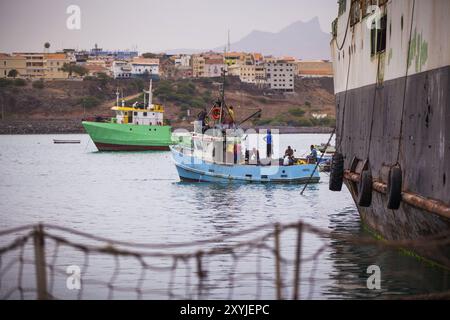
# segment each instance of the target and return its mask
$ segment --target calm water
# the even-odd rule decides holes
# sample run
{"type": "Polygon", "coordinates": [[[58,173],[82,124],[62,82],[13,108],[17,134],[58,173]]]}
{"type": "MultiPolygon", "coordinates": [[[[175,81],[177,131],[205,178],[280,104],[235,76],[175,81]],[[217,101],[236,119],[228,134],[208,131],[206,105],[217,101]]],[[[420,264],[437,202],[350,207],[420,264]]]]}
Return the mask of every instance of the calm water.
{"type": "MultiPolygon", "coordinates": [[[[99,153],[87,135],[30,135],[26,136],[0,136],[0,230],[32,223],[42,222],[71,228],[99,236],[125,241],[147,243],[177,243],[211,238],[269,223],[288,223],[302,220],[310,224],[339,234],[367,236],[361,225],[356,209],[348,192],[332,193],[328,191],[328,176],[322,173],[321,184],[308,187],[304,196],[300,195],[301,187],[292,185],[224,185],[180,183],[169,152],[145,153],[99,153]],[[81,139],[80,145],[54,145],[52,139],[81,139]]],[[[408,295],[448,290],[450,282],[444,272],[397,252],[378,252],[372,248],[349,245],[328,237],[305,235],[302,255],[309,258],[324,244],[329,245],[316,260],[302,264],[301,281],[301,297],[314,299],[385,298],[398,295],[408,295]],[[367,267],[371,265],[379,265],[382,277],[381,290],[367,290],[367,267]]],[[[217,288],[208,294],[207,298],[225,298],[233,286],[232,298],[242,299],[255,297],[255,286],[260,285],[257,297],[274,299],[273,280],[257,281],[250,276],[238,283],[239,276],[256,270],[258,263],[268,277],[273,276],[271,254],[252,252],[233,269],[227,258],[212,259],[208,264],[209,278],[217,280],[217,288]],[[218,280],[225,274],[237,275],[234,283],[218,280]]],[[[142,276],[140,265],[126,259],[120,262],[120,271],[115,283],[133,285],[141,278],[145,279],[143,288],[162,289],[170,280],[170,272],[154,271],[142,276]]],[[[297,152],[297,156],[307,152],[309,144],[327,142],[328,135],[283,135],[279,143],[283,149],[290,144],[297,152]]],[[[86,276],[93,280],[100,278],[110,281],[115,267],[115,259],[93,255],[86,276]]],[[[69,265],[84,265],[83,255],[70,250],[60,249],[55,264],[63,269],[69,265]]],[[[184,296],[190,266],[179,264],[174,279],[174,289],[184,296]]],[[[75,298],[77,293],[65,289],[65,278],[61,275],[54,278],[54,290],[61,298],[75,298]]],[[[83,292],[84,298],[106,298],[109,292],[99,284],[83,292]]],[[[282,250],[287,254],[295,248],[295,234],[287,232],[282,238],[282,250]]],[[[0,290],[3,296],[5,284],[14,285],[16,278],[14,267],[3,275],[0,290]]],[[[33,285],[32,266],[25,266],[24,281],[28,287],[33,285]]],[[[149,294],[148,298],[167,298],[167,289],[149,294]]],[[[133,293],[114,293],[114,298],[134,298],[133,293]]],[[[291,270],[287,267],[282,270],[288,284],[291,270]]],[[[6,245],[11,238],[0,236],[0,246],[6,245]]],[[[50,244],[48,249],[49,260],[53,251],[50,244]]],[[[64,236],[75,241],[77,237],[65,234],[64,236]]],[[[2,267],[6,265],[7,255],[2,260],[2,267]]],[[[161,266],[168,261],[154,261],[161,266]]]]}

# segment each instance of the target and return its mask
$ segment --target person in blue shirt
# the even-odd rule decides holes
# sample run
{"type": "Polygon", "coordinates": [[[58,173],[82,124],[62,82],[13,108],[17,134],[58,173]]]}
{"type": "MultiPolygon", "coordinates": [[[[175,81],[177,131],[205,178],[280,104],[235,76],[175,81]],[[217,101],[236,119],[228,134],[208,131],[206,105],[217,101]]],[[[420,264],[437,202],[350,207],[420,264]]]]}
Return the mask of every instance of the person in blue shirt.
{"type": "Polygon", "coordinates": [[[315,145],[311,145],[311,148],[310,146],[311,151],[310,155],[308,155],[309,162],[313,164],[317,163],[318,155],[317,156],[317,151],[314,146],[315,145]]]}
{"type": "Polygon", "coordinates": [[[264,139],[266,143],[266,154],[267,158],[271,158],[271,157],[273,153],[273,149],[272,140],[271,129],[267,130],[267,134],[264,138],[264,139]]]}

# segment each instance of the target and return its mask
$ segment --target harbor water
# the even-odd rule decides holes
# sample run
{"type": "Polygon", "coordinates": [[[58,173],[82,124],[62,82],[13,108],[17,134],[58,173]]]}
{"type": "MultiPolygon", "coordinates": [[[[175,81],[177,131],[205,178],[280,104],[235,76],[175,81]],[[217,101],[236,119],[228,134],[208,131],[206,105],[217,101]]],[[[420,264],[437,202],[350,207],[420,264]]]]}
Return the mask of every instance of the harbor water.
{"type": "MultiPolygon", "coordinates": [[[[328,191],[328,175],[321,172],[321,183],[307,187],[304,196],[300,194],[302,187],[298,185],[216,184],[180,182],[169,152],[99,153],[87,135],[2,135],[0,139],[0,230],[40,222],[69,228],[102,237],[130,242],[149,243],[179,243],[210,239],[261,225],[301,221],[336,234],[366,237],[371,236],[362,224],[350,194],[345,188],[340,194],[328,191]],[[80,144],[53,145],[53,139],[72,139],[81,140],[80,144]]],[[[356,299],[375,298],[384,299],[446,291],[450,289],[449,273],[397,250],[384,250],[351,244],[328,237],[308,236],[303,239],[303,256],[313,255],[324,243],[327,247],[315,260],[301,265],[301,297],[313,299],[356,299]],[[381,287],[378,291],[367,288],[367,268],[373,265],[379,266],[381,273],[381,287]]],[[[282,151],[290,144],[298,156],[307,153],[310,144],[319,144],[328,140],[329,135],[282,135],[276,142],[282,151]]],[[[102,259],[90,261],[89,270],[93,278],[99,273],[110,279],[114,264],[102,259]]],[[[251,278],[247,278],[245,283],[236,286],[232,299],[250,299],[255,297],[251,278]]],[[[121,262],[125,279],[136,281],[141,275],[139,269],[121,262]]],[[[60,251],[58,262],[61,266],[83,264],[78,258],[60,251]]],[[[102,299],[108,296],[106,291],[93,285],[85,297],[102,299]]],[[[240,272],[252,270],[255,264],[251,257],[232,271],[238,276],[240,272]]],[[[206,298],[223,298],[229,282],[219,283],[218,288],[206,298]]],[[[268,281],[262,288],[261,298],[274,299],[274,286],[268,281]]],[[[56,288],[60,288],[63,299],[77,297],[71,292],[64,293],[65,280],[57,278],[56,288]]],[[[294,236],[282,240],[282,245],[295,247],[294,236]]],[[[223,270],[229,270],[225,265],[210,266],[211,272],[223,270]]],[[[116,293],[113,298],[136,298],[126,293],[116,293]]],[[[164,286],[165,277],[161,276],[151,284],[164,286]]],[[[167,293],[150,294],[148,298],[167,298],[167,293]]],[[[16,281],[6,273],[2,278],[3,283],[16,281]]],[[[272,259],[262,259],[262,264],[273,265],[272,259]]],[[[0,247],[7,245],[5,238],[0,238],[0,247]]],[[[181,282],[175,282],[178,289],[183,290],[181,282]]]]}

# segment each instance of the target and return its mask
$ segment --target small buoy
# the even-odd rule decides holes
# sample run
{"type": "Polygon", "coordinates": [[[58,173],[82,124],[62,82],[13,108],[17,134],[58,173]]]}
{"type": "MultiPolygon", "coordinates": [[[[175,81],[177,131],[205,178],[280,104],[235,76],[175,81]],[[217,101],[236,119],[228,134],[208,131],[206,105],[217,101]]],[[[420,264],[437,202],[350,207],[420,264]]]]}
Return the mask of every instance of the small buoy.
{"type": "Polygon", "coordinates": [[[367,170],[361,173],[361,178],[359,183],[358,192],[358,205],[362,207],[370,207],[371,205],[372,199],[372,195],[373,181],[371,173],[367,170]]]}
{"type": "Polygon", "coordinates": [[[343,155],[339,153],[335,153],[332,158],[329,185],[329,190],[332,191],[338,192],[342,190],[343,181],[344,177],[344,159],[343,155]]]}
{"type": "Polygon", "coordinates": [[[393,210],[398,210],[400,206],[402,198],[402,172],[400,166],[395,166],[390,169],[389,175],[389,179],[387,185],[387,194],[388,198],[387,203],[387,208],[393,210]]]}

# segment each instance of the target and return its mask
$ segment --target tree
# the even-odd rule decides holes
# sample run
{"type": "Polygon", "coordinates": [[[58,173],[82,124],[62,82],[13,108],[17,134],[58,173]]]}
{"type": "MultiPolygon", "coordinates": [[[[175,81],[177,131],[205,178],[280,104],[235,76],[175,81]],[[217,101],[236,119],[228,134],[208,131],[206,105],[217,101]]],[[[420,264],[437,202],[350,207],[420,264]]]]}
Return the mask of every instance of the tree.
{"type": "Polygon", "coordinates": [[[62,69],[62,71],[69,73],[69,76],[72,76],[73,73],[80,75],[78,76],[83,76],[87,74],[88,72],[89,71],[85,68],[81,66],[75,64],[71,64],[65,63],[61,69],[62,69]]]}
{"type": "Polygon", "coordinates": [[[146,53],[142,54],[142,57],[145,58],[157,58],[158,56],[157,54],[151,53],[146,53]]]}
{"type": "Polygon", "coordinates": [[[16,78],[18,75],[19,74],[17,70],[15,69],[13,69],[8,72],[8,77],[16,78]]]}

